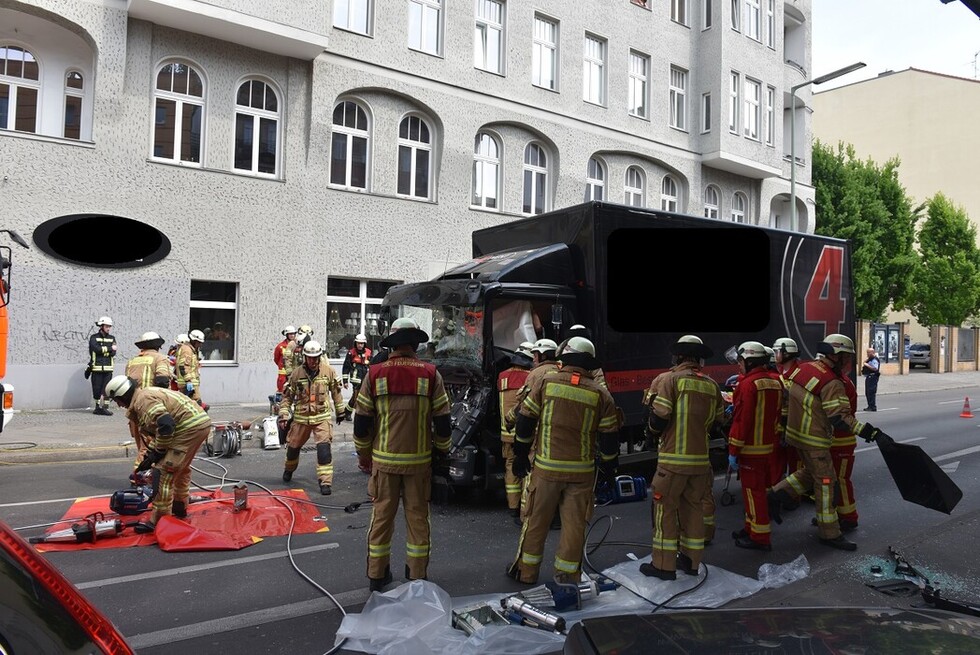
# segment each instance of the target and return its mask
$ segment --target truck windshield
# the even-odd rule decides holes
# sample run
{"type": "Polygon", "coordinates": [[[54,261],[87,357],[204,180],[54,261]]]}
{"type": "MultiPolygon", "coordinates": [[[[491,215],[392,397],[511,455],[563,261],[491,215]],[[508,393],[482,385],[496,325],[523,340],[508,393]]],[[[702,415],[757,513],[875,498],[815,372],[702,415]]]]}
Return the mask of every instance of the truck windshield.
{"type": "Polygon", "coordinates": [[[482,366],[483,350],[483,327],[484,313],[482,307],[474,305],[438,305],[430,306],[408,305],[400,305],[393,308],[392,318],[407,317],[415,319],[419,325],[430,337],[429,342],[420,345],[418,352],[419,358],[441,365],[448,364],[478,369],[482,366]]]}

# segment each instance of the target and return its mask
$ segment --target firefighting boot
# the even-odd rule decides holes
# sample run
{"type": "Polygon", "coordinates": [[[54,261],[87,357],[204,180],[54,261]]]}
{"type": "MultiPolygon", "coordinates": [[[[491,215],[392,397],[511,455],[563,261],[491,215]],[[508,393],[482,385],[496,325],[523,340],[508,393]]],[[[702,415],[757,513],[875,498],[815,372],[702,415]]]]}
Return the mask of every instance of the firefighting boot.
{"type": "Polygon", "coordinates": [[[663,570],[656,567],[651,563],[644,563],[640,565],[639,569],[642,574],[648,577],[655,577],[659,579],[669,581],[676,580],[676,571],[671,571],[663,570]]]}
{"type": "Polygon", "coordinates": [[[172,506],[172,512],[175,517],[183,519],[187,517],[187,511],[186,502],[178,500],[174,500],[172,506]]]}
{"type": "Polygon", "coordinates": [[[783,503],[792,501],[793,497],[784,489],[776,491],[770,490],[767,494],[767,501],[770,517],[775,524],[782,524],[782,519],[781,514],[783,503]]]}
{"type": "Polygon", "coordinates": [[[386,567],[384,577],[379,579],[373,578],[369,578],[369,590],[372,592],[382,592],[385,587],[393,581],[393,577],[390,570],[390,567],[386,567]]]}
{"type": "Polygon", "coordinates": [[[690,557],[683,553],[678,552],[677,559],[677,565],[678,569],[682,570],[686,575],[697,576],[699,572],[698,568],[693,566],[693,563],[690,557]]]}
{"type": "Polygon", "coordinates": [[[331,495],[332,492],[331,485],[323,483],[319,484],[320,493],[323,495],[331,495]]]}
{"type": "Polygon", "coordinates": [[[409,567],[406,563],[404,571],[404,575],[405,579],[410,581],[413,580],[427,580],[427,576],[423,576],[419,578],[412,578],[409,567]]]}
{"type": "Polygon", "coordinates": [[[291,481],[293,473],[293,471],[288,470],[284,470],[282,476],[282,478],[283,482],[287,482],[291,481]]]}
{"type": "Polygon", "coordinates": [[[823,538],[818,538],[821,544],[842,550],[849,551],[855,551],[857,548],[857,544],[848,540],[842,535],[841,535],[833,539],[823,538]]]}

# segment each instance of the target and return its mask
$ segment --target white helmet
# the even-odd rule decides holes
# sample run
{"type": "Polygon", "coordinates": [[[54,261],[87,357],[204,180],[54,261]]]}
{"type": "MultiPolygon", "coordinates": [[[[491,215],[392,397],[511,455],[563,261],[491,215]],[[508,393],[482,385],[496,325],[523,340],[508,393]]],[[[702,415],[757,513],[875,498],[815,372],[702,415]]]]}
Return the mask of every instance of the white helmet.
{"type": "Polygon", "coordinates": [[[589,340],[583,337],[572,337],[567,343],[564,349],[563,353],[577,353],[588,354],[595,358],[595,348],[593,343],[589,340]]]}
{"type": "Polygon", "coordinates": [[[767,346],[766,345],[765,349],[769,358],[770,365],[771,364],[776,364],[775,355],[775,350],[767,346]]]}
{"type": "Polygon", "coordinates": [[[520,344],[516,350],[516,352],[525,354],[529,356],[531,355],[534,343],[529,341],[525,341],[520,344]]]}
{"type": "Polygon", "coordinates": [[[108,316],[102,316],[95,322],[96,326],[109,326],[109,327],[113,326],[113,320],[108,316]]]}
{"type": "Polygon", "coordinates": [[[295,326],[291,325],[287,325],[282,331],[282,335],[294,334],[297,332],[297,328],[295,326]]]}
{"type": "Polygon", "coordinates": [[[312,340],[308,340],[303,347],[303,353],[304,357],[318,357],[322,356],[323,352],[322,346],[319,342],[312,340]]]}
{"type": "Polygon", "coordinates": [[[203,343],[205,341],[205,337],[203,333],[199,330],[192,330],[188,335],[189,341],[195,341],[203,343]]]}
{"type": "Polygon", "coordinates": [[[543,338],[537,340],[533,345],[531,349],[532,352],[537,352],[541,353],[546,352],[553,352],[557,351],[557,343],[551,339],[543,338]]]}
{"type": "Polygon", "coordinates": [[[785,353],[790,354],[799,354],[798,344],[792,339],[788,337],[782,337],[775,340],[773,344],[773,348],[776,352],[781,350],[785,353]]]}
{"type": "Polygon", "coordinates": [[[133,344],[142,348],[147,348],[158,349],[165,341],[157,332],[149,331],[142,334],[140,338],[133,344]]]}
{"type": "Polygon", "coordinates": [[[746,359],[763,358],[768,359],[768,354],[764,345],[756,341],[745,341],[737,348],[737,353],[740,358],[746,359]]]}
{"type": "Polygon", "coordinates": [[[844,353],[855,354],[855,347],[852,339],[844,335],[835,333],[826,336],[818,345],[818,352],[825,355],[832,354],[837,354],[844,353]]]}
{"type": "Polygon", "coordinates": [[[357,343],[365,343],[366,345],[367,340],[367,336],[362,333],[355,335],[354,342],[357,343]]]}
{"type": "Polygon", "coordinates": [[[134,381],[125,375],[116,375],[107,384],[104,391],[107,398],[111,398],[124,397],[134,386],[134,381]]]}
{"type": "Polygon", "coordinates": [[[312,336],[314,332],[312,327],[306,324],[299,326],[298,332],[303,334],[307,336],[312,336]]]}
{"type": "Polygon", "coordinates": [[[180,344],[189,343],[189,338],[186,333],[180,333],[175,338],[175,343],[180,344]]]}

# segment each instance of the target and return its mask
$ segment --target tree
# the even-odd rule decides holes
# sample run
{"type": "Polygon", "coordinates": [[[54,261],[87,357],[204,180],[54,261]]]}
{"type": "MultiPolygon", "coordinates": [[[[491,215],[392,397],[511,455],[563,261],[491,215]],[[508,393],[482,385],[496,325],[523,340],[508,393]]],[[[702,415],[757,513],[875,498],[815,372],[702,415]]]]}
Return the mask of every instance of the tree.
{"type": "Polygon", "coordinates": [[[962,208],[956,206],[940,192],[925,202],[926,217],[919,235],[920,261],[912,275],[913,301],[907,306],[922,325],[961,325],[980,308],[980,252],[976,244],[976,229],[962,208]]]}
{"type": "Polygon", "coordinates": [[[817,140],[814,145],[812,156],[812,176],[816,199],[816,233],[849,240],[852,245],[852,276],[855,310],[857,317],[878,321],[882,320],[889,304],[899,309],[908,307],[911,290],[911,279],[918,258],[914,250],[916,215],[903,187],[898,180],[899,159],[893,157],[881,168],[870,159],[864,162],[856,159],[853,146],[838,143],[836,151],[817,140]]]}

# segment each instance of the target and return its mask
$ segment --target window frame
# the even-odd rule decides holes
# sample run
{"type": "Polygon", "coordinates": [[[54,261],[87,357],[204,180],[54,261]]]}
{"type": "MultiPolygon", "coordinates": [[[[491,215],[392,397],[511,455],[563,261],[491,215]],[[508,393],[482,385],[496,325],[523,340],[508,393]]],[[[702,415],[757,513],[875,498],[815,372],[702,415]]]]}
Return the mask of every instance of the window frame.
{"type": "Polygon", "coordinates": [[[540,141],[531,141],[525,145],[522,161],[522,214],[528,216],[538,215],[550,210],[551,194],[548,187],[549,181],[549,170],[550,152],[540,141]],[[538,153],[537,162],[528,162],[529,156],[533,152],[538,153]],[[543,194],[540,208],[536,200],[543,194]],[[545,160],[543,165],[541,159],[545,160]]]}
{"type": "Polygon", "coordinates": [[[730,217],[733,223],[747,224],[747,219],[749,207],[747,197],[742,191],[735,191],[732,196],[732,204],[730,217]]]}
{"type": "Polygon", "coordinates": [[[745,36],[761,43],[762,42],[761,23],[761,4],[760,0],[744,0],[744,12],[743,23],[744,29],[743,33],[745,36]]]}
{"type": "Polygon", "coordinates": [[[505,75],[505,56],[506,48],[505,37],[506,3],[502,0],[475,0],[474,17],[474,68],[498,75],[505,75]],[[492,68],[487,65],[490,60],[490,54],[488,48],[490,37],[496,31],[497,52],[496,65],[492,68]],[[492,18],[487,16],[485,10],[491,6],[499,7],[500,22],[494,22],[492,18]],[[483,65],[477,60],[482,55],[483,65]]]}
{"type": "Polygon", "coordinates": [[[378,332],[376,322],[381,312],[369,313],[368,305],[376,305],[379,309],[384,296],[378,297],[367,294],[369,287],[373,284],[379,284],[393,286],[403,282],[395,281],[359,278],[351,278],[343,276],[328,276],[326,289],[325,330],[322,343],[330,363],[336,366],[342,364],[345,356],[340,354],[340,340],[338,340],[338,352],[327,351],[332,339],[330,313],[338,305],[359,305],[356,318],[351,315],[343,323],[347,326],[341,325],[341,329],[354,329],[354,332],[345,334],[341,341],[349,334],[352,338],[358,334],[365,334],[368,338],[368,347],[377,353],[378,343],[382,337],[378,332]],[[354,296],[342,295],[330,292],[330,284],[331,280],[357,281],[358,285],[358,295],[354,296]],[[352,319],[358,320],[357,328],[345,322],[352,319]],[[368,321],[375,321],[374,326],[369,325],[368,321]]]}
{"type": "Polygon", "coordinates": [[[740,15],[741,17],[741,0],[731,0],[731,26],[734,31],[741,32],[740,15]]]}
{"type": "MultiPolygon", "coordinates": [[[[203,67],[185,58],[167,58],[154,68],[152,101],[151,160],[189,167],[202,168],[206,159],[208,95],[208,82],[203,67]],[[182,93],[157,88],[159,77],[164,68],[173,65],[185,66],[197,76],[201,85],[201,96],[195,96],[188,93],[182,93]],[[182,159],[182,151],[183,146],[182,138],[184,115],[184,108],[189,105],[199,107],[201,119],[200,123],[198,161],[182,159]],[[174,136],[172,145],[173,157],[165,157],[155,153],[157,142],[157,133],[159,106],[160,100],[174,103],[174,121],[173,128],[174,136]],[[198,101],[192,100],[199,97],[198,101]]],[[[188,77],[188,90],[190,86],[190,77],[188,77]]]]}
{"type": "Polygon", "coordinates": [[[399,121],[398,128],[396,163],[396,197],[422,201],[429,201],[433,200],[434,172],[435,137],[432,125],[426,117],[416,112],[410,112],[399,121]],[[419,195],[417,187],[419,179],[417,167],[419,163],[419,153],[427,153],[426,162],[427,168],[425,176],[426,191],[425,195],[419,195]],[[404,148],[410,153],[410,168],[408,177],[410,188],[408,192],[401,191],[402,161],[402,154],[404,148]],[[408,120],[408,131],[410,136],[412,131],[412,121],[419,121],[419,132],[420,138],[416,140],[401,136],[402,126],[408,120]],[[423,125],[428,134],[428,142],[421,139],[423,125]]]}
{"type": "Polygon", "coordinates": [[[372,153],[372,117],[365,104],[359,100],[351,98],[340,98],[334,104],[331,114],[331,137],[330,144],[328,185],[333,188],[362,192],[367,192],[371,189],[372,179],[371,171],[372,153]],[[355,128],[334,122],[334,116],[339,106],[345,103],[349,103],[363,113],[366,127],[363,131],[357,128],[357,113],[354,118],[355,128]],[[363,138],[365,158],[364,169],[364,187],[353,186],[354,138],[363,138]],[[335,139],[340,134],[346,139],[344,164],[345,168],[343,183],[334,182],[334,163],[335,139]]]}
{"type": "Polygon", "coordinates": [[[332,19],[332,27],[345,31],[366,36],[373,36],[375,11],[374,13],[374,0],[334,0],[334,8],[332,19]],[[361,30],[352,25],[352,17],[355,13],[351,8],[357,8],[356,16],[363,15],[365,29],[361,30]],[[345,8],[347,13],[347,20],[345,25],[338,24],[338,14],[341,8],[345,8]],[[354,7],[355,3],[359,6],[354,7]]]}
{"type": "Polygon", "coordinates": [[[766,0],[766,26],[765,30],[766,36],[766,46],[772,49],[775,49],[776,34],[775,11],[775,0],[766,0]]]}
{"type": "Polygon", "coordinates": [[[730,74],[729,97],[729,132],[734,135],[739,136],[741,133],[739,119],[740,119],[741,87],[741,74],[733,70],[730,74]]]}
{"type": "Polygon", "coordinates": [[[624,175],[624,204],[628,206],[641,208],[646,207],[646,177],[645,172],[639,165],[632,165],[626,168],[624,175]],[[631,174],[635,174],[635,178],[631,179],[631,174]]]}
{"type": "Polygon", "coordinates": [[[688,71],[675,65],[670,65],[670,72],[669,95],[669,104],[670,110],[669,123],[670,127],[687,132],[687,105],[686,100],[688,80],[688,71]],[[675,83],[675,73],[679,76],[677,79],[683,80],[683,86],[677,86],[675,83]]]}
{"type": "MultiPolygon", "coordinates": [[[[44,69],[41,61],[35,53],[36,51],[25,45],[11,41],[4,41],[0,46],[8,54],[11,48],[20,51],[24,57],[21,61],[21,76],[8,75],[5,70],[0,76],[0,83],[8,87],[7,114],[7,121],[6,125],[0,125],[0,129],[27,134],[40,134],[39,130],[41,125],[44,81],[44,69]],[[33,126],[31,130],[21,129],[17,127],[18,120],[26,120],[26,117],[18,117],[19,111],[25,108],[21,103],[20,96],[22,89],[25,93],[30,90],[34,92],[34,99],[32,105],[34,116],[33,126]],[[26,58],[29,55],[33,61],[37,74],[37,78],[25,77],[24,73],[26,58]]],[[[0,62],[6,63],[10,61],[9,56],[5,56],[0,62]]]]}
{"type": "Polygon", "coordinates": [[[704,199],[704,208],[703,213],[706,218],[718,219],[720,215],[720,191],[716,185],[709,184],[705,186],[704,199]],[[714,197],[709,199],[709,192],[714,197]]]}
{"type": "Polygon", "coordinates": [[[743,94],[743,137],[760,142],[761,136],[762,82],[745,76],[743,94]]]}
{"type": "Polygon", "coordinates": [[[607,97],[606,86],[606,63],[608,48],[608,40],[586,31],[584,38],[583,51],[583,101],[600,106],[605,106],[607,97]],[[590,45],[597,51],[590,54],[590,45]]]}
{"type": "Polygon", "coordinates": [[[63,138],[74,140],[81,140],[82,132],[82,123],[84,115],[85,101],[85,74],[80,70],[73,67],[65,71],[64,101],[63,106],[62,135],[63,138]],[[68,109],[69,99],[75,99],[78,103],[78,136],[68,136],[68,109]],[[77,88],[69,86],[68,81],[73,74],[78,75],[82,82],[82,86],[77,88]]]}
{"type": "Polygon", "coordinates": [[[408,49],[433,56],[442,57],[444,48],[444,18],[445,6],[443,0],[408,0],[408,49]],[[435,45],[429,44],[426,38],[429,34],[430,29],[434,30],[435,45]],[[416,10],[418,14],[418,25],[414,24],[416,10]],[[434,11],[434,25],[431,24],[434,11]]]}
{"type": "Polygon", "coordinates": [[[560,52],[559,48],[560,40],[560,22],[543,14],[535,13],[532,24],[532,86],[555,92],[559,91],[558,79],[560,68],[560,52]],[[544,52],[549,54],[550,70],[546,72],[550,78],[550,84],[543,83],[543,67],[545,63],[542,58],[544,52]],[[550,26],[554,40],[548,41],[539,35],[539,28],[545,25],[550,26]]]}
{"type": "MultiPolygon", "coordinates": [[[[213,359],[201,357],[200,362],[202,366],[238,364],[237,352],[239,343],[237,336],[240,321],[239,306],[241,299],[241,284],[237,282],[232,282],[225,280],[192,279],[189,303],[188,325],[193,329],[204,329],[203,326],[199,327],[195,326],[195,322],[191,317],[191,311],[195,309],[204,310],[231,310],[234,315],[234,322],[232,335],[232,355],[230,359],[213,359]],[[203,284],[229,284],[234,285],[235,295],[235,301],[194,300],[194,283],[203,284]]],[[[203,344],[200,351],[204,351],[203,344]]]]}
{"type": "Polygon", "coordinates": [[[663,177],[661,188],[661,210],[675,213],[679,211],[680,204],[679,201],[679,190],[680,186],[672,175],[668,174],[663,177]]]}
{"type": "Polygon", "coordinates": [[[501,204],[501,179],[502,146],[500,138],[484,129],[476,133],[474,144],[474,153],[471,201],[471,207],[482,210],[498,212],[502,211],[501,204]],[[493,175],[494,205],[490,206],[486,201],[488,197],[484,191],[478,202],[477,189],[477,181],[480,180],[480,188],[486,190],[487,167],[493,167],[493,175]],[[488,141],[496,148],[496,156],[481,151],[482,144],[488,141]]]}
{"type": "Polygon", "coordinates": [[[605,184],[607,173],[605,164],[600,158],[592,156],[587,163],[586,188],[585,201],[603,201],[605,198],[605,184]],[[599,174],[594,174],[595,170],[599,174]]]}
{"type": "MultiPolygon", "coordinates": [[[[261,76],[249,76],[240,80],[236,86],[233,116],[233,126],[232,171],[236,173],[278,179],[281,174],[282,140],[283,135],[282,124],[283,109],[281,95],[277,86],[267,79],[261,76]],[[263,120],[275,122],[275,144],[273,173],[259,171],[260,149],[260,139],[255,137],[260,131],[263,120]],[[247,116],[252,118],[252,131],[253,135],[251,163],[251,169],[238,168],[237,163],[238,135],[237,130],[239,115],[247,116]],[[263,84],[267,94],[272,92],[276,105],[276,110],[260,109],[249,106],[239,105],[238,100],[242,85],[247,84],[251,85],[256,82],[263,84]]],[[[253,92],[254,86],[249,91],[253,92]]]]}
{"type": "Polygon", "coordinates": [[[627,102],[629,115],[646,120],[650,120],[650,83],[651,57],[643,52],[630,48],[628,56],[628,97],[627,102]],[[639,84],[643,103],[641,112],[635,111],[636,88],[639,84]],[[642,74],[635,71],[633,66],[634,62],[640,62],[643,68],[642,74]]]}
{"type": "Polygon", "coordinates": [[[683,26],[689,26],[689,11],[688,0],[670,0],[670,20],[683,26]]]}
{"type": "Polygon", "coordinates": [[[706,134],[711,132],[711,92],[702,93],[701,102],[701,133],[706,134]]]}
{"type": "Polygon", "coordinates": [[[765,125],[765,144],[773,148],[775,144],[775,105],[776,91],[775,87],[771,85],[767,85],[766,90],[765,125]]]}
{"type": "Polygon", "coordinates": [[[712,28],[713,22],[712,12],[713,8],[712,0],[702,0],[701,5],[702,27],[702,31],[707,30],[712,28]]]}

